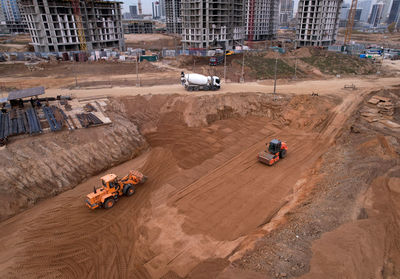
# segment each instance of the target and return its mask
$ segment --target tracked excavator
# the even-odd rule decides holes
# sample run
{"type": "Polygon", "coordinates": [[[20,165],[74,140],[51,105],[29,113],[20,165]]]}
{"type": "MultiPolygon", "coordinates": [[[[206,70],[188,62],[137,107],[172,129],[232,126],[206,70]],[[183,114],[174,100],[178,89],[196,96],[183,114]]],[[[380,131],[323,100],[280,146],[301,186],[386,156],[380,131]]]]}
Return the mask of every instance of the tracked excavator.
{"type": "Polygon", "coordinates": [[[102,177],[101,176],[102,186],[103,187],[99,188],[94,187],[94,191],[86,196],[86,204],[89,208],[94,209],[100,207],[107,209],[112,208],[119,198],[124,195],[129,197],[135,193],[135,185],[144,183],[148,178],[140,172],[135,170],[131,170],[129,174],[124,177],[120,179],[114,174],[108,174],[102,177]]]}
{"type": "Polygon", "coordinates": [[[269,144],[268,149],[265,151],[261,151],[257,156],[258,161],[259,161],[270,166],[271,166],[281,159],[285,158],[288,148],[286,143],[281,141],[277,139],[273,139],[269,144]]]}

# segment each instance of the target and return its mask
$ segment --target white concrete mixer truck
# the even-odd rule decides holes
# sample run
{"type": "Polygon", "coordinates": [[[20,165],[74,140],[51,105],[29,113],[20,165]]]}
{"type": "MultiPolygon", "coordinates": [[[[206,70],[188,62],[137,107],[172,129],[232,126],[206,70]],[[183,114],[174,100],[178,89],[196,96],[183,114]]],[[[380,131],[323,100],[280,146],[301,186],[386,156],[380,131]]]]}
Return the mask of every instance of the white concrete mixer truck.
{"type": "Polygon", "coordinates": [[[191,73],[193,74],[186,74],[183,72],[181,72],[181,82],[187,91],[209,90],[219,90],[220,88],[220,81],[219,77],[215,76],[206,76],[199,74],[191,73]]]}

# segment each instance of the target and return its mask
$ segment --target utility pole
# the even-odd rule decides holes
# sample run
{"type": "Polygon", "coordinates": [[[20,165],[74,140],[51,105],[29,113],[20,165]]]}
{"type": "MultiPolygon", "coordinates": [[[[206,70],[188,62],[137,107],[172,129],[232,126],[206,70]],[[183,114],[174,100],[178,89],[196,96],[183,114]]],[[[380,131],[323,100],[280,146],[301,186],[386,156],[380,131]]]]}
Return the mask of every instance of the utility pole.
{"type": "Polygon", "coordinates": [[[241,78],[240,82],[243,83],[244,83],[244,73],[245,57],[245,52],[243,48],[243,53],[242,68],[241,78]]]}
{"type": "Polygon", "coordinates": [[[224,47],[224,81],[226,84],[226,50],[224,47]]]}
{"type": "Polygon", "coordinates": [[[274,90],[273,94],[274,96],[274,100],[276,100],[276,85],[277,73],[277,69],[278,57],[276,57],[275,62],[274,78],[274,90]]]}
{"type": "Polygon", "coordinates": [[[78,82],[77,75],[76,64],[76,60],[74,63],[74,67],[75,81],[75,88],[78,88],[78,82]]]}
{"type": "Polygon", "coordinates": [[[138,87],[140,86],[139,77],[139,69],[138,65],[139,61],[137,61],[141,58],[139,58],[139,54],[137,54],[136,59],[136,73],[137,77],[136,86],[138,87]]]}

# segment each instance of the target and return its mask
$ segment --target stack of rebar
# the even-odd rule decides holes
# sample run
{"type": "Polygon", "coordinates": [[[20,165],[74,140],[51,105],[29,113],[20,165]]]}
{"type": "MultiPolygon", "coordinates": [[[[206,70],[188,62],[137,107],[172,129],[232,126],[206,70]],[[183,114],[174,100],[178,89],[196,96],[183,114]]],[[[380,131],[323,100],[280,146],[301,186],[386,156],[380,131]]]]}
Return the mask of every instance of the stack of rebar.
{"type": "Polygon", "coordinates": [[[25,112],[27,119],[28,119],[29,131],[30,134],[43,132],[42,131],[42,130],[39,119],[37,115],[36,110],[33,108],[28,108],[25,112]]]}
{"type": "Polygon", "coordinates": [[[0,139],[3,139],[8,137],[11,133],[11,122],[9,117],[9,113],[0,113],[0,139]]]}
{"type": "Polygon", "coordinates": [[[43,110],[44,114],[49,124],[51,131],[58,131],[62,129],[63,123],[63,117],[58,116],[62,113],[59,112],[57,107],[53,106],[50,107],[46,106],[42,108],[44,109],[43,110]],[[55,116],[56,114],[57,116],[57,117],[55,116]]]}
{"type": "Polygon", "coordinates": [[[76,114],[76,116],[78,119],[82,127],[86,128],[90,126],[102,124],[104,123],[97,117],[94,114],[90,113],[82,113],[80,114],[76,114]]]}

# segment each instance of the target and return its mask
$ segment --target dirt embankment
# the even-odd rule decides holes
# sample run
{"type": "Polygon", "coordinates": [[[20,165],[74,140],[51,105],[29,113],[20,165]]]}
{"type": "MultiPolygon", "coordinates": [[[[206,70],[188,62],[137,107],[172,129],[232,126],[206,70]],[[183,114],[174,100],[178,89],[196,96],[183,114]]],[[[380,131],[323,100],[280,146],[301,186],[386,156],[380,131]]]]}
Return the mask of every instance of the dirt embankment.
{"type": "MultiPolygon", "coordinates": [[[[237,260],[221,274],[229,274],[237,269],[249,275],[253,272],[264,275],[268,278],[333,278],[400,278],[400,245],[398,234],[400,227],[400,192],[399,188],[400,176],[400,139],[399,128],[391,128],[379,121],[372,121],[361,114],[372,106],[367,102],[376,92],[368,96],[346,124],[344,132],[336,141],[336,145],[329,149],[321,158],[316,169],[310,170],[299,186],[299,205],[286,214],[283,226],[264,237],[259,238],[253,249],[237,260]]],[[[385,118],[397,120],[400,114],[398,107],[400,100],[400,90],[389,92],[377,92],[384,98],[391,98],[397,108],[393,115],[385,118]]]]}
{"type": "MultiPolygon", "coordinates": [[[[315,144],[312,139],[325,127],[318,117],[325,118],[324,124],[328,123],[337,99],[326,97],[296,96],[279,96],[276,101],[271,94],[253,94],[246,93],[209,96],[151,95],[114,99],[109,109],[118,115],[122,115],[137,126],[151,148],[147,154],[138,158],[142,163],[132,160],[106,171],[122,175],[132,168],[138,168],[150,178],[131,198],[122,198],[112,210],[89,211],[84,205],[82,199],[98,181],[98,177],[93,177],[79,185],[3,222],[4,228],[0,234],[1,245],[0,268],[2,277],[40,277],[49,274],[68,277],[158,278],[170,275],[182,277],[208,266],[207,258],[229,258],[245,235],[250,234],[264,224],[286,203],[293,186],[306,170],[314,164],[319,155],[313,148],[315,144]],[[291,149],[290,160],[282,160],[274,169],[258,163],[254,156],[265,147],[265,141],[275,137],[286,139],[291,149]],[[308,117],[315,119],[313,123],[303,121],[308,117]],[[292,108],[296,108],[297,112],[291,113],[292,108]]],[[[227,264],[227,260],[219,260],[214,270],[219,271],[227,264]]],[[[324,146],[325,140],[317,140],[320,145],[324,146]]]]}
{"type": "Polygon", "coordinates": [[[21,211],[31,207],[39,201],[58,194],[72,188],[85,179],[113,166],[139,155],[147,146],[145,139],[141,136],[134,124],[120,116],[116,115],[113,118],[113,124],[89,129],[82,129],[71,132],[65,131],[16,140],[0,150],[0,178],[2,182],[0,188],[0,220],[3,220],[21,211]]]}

